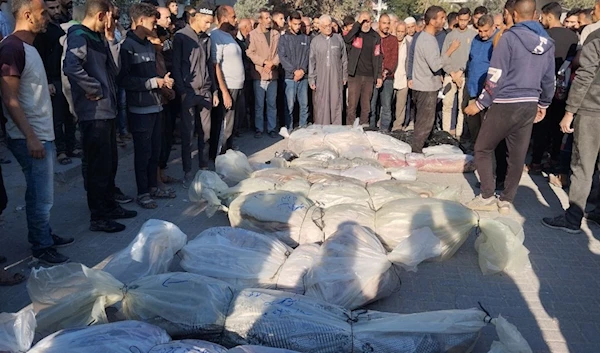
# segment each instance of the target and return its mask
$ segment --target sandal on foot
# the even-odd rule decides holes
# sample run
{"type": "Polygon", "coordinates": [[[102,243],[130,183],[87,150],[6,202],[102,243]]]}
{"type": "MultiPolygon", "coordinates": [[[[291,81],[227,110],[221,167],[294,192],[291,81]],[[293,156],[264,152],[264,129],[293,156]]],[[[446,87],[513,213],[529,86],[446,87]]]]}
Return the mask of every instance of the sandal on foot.
{"type": "Polygon", "coordinates": [[[75,148],[72,152],[68,154],[69,157],[78,158],[82,158],[83,156],[83,151],[80,149],[75,148]]]}
{"type": "Polygon", "coordinates": [[[26,277],[20,273],[16,273],[12,274],[2,269],[0,271],[0,286],[10,286],[19,284],[25,281],[26,277]]]}
{"type": "Polygon", "coordinates": [[[154,198],[161,199],[171,199],[176,198],[176,195],[174,191],[170,189],[165,190],[158,188],[156,188],[150,192],[150,196],[154,198]]]}
{"type": "Polygon", "coordinates": [[[67,165],[72,163],[72,160],[64,153],[60,153],[57,158],[58,162],[62,165],[67,165]]]}
{"type": "Polygon", "coordinates": [[[170,184],[177,183],[179,180],[171,176],[167,175],[163,175],[162,177],[161,175],[162,182],[165,184],[170,184]]]}
{"type": "Polygon", "coordinates": [[[138,196],[138,197],[136,201],[142,208],[147,209],[156,209],[158,206],[155,201],[151,198],[150,194],[145,194],[138,196]]]}

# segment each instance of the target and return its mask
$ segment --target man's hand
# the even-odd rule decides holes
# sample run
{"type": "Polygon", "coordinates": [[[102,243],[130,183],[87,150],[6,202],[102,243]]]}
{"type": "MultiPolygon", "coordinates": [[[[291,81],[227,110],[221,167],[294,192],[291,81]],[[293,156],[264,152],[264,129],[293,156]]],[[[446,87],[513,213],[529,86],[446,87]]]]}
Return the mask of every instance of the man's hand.
{"type": "Polygon", "coordinates": [[[449,73],[453,81],[457,86],[459,88],[461,88],[462,87],[464,83],[464,79],[463,72],[459,70],[459,71],[449,73]]]}
{"type": "Polygon", "coordinates": [[[573,113],[567,112],[566,112],[563,118],[560,123],[560,127],[562,132],[565,133],[569,133],[569,134],[574,132],[574,130],[571,126],[574,119],[574,117],[573,113]]]}
{"type": "Polygon", "coordinates": [[[174,79],[170,77],[171,73],[169,71],[164,77],[165,86],[170,89],[172,89],[174,84],[174,79]]]}
{"type": "Polygon", "coordinates": [[[389,72],[388,70],[383,70],[382,74],[382,78],[384,79],[388,76],[389,72]]]}
{"type": "Polygon", "coordinates": [[[101,99],[103,97],[99,96],[90,94],[86,94],[86,98],[89,100],[93,101],[97,101],[101,99]]]}
{"type": "Polygon", "coordinates": [[[461,44],[459,40],[453,40],[448,50],[448,55],[450,55],[454,52],[459,48],[461,44]]]}
{"type": "Polygon", "coordinates": [[[43,145],[39,139],[38,140],[37,136],[34,135],[26,139],[27,145],[27,147],[30,154],[34,159],[42,159],[46,156],[46,151],[43,145]]]}
{"type": "Polygon", "coordinates": [[[272,61],[270,60],[266,60],[264,63],[264,68],[269,70],[269,72],[270,70],[271,72],[274,67],[274,65],[272,61]]]}
{"type": "Polygon", "coordinates": [[[310,84],[310,87],[313,91],[316,90],[316,85],[314,84],[310,84]]]}
{"type": "Polygon", "coordinates": [[[218,107],[218,106],[220,102],[218,95],[218,93],[214,93],[216,94],[213,94],[213,107],[218,107]]]}
{"type": "Polygon", "coordinates": [[[407,84],[409,89],[412,89],[413,87],[413,80],[408,80],[407,84]]]}
{"type": "Polygon", "coordinates": [[[343,82],[343,86],[346,86],[347,84],[347,79],[344,79],[343,82]]]}
{"type": "Polygon", "coordinates": [[[222,92],[223,100],[223,104],[226,109],[229,110],[232,108],[232,98],[228,91],[224,91],[222,92]]]}
{"type": "Polygon", "coordinates": [[[113,17],[113,15],[112,11],[108,11],[106,14],[107,18],[105,22],[105,36],[108,41],[113,41],[115,38],[114,34],[116,27],[116,21],[113,17]]]}
{"type": "Polygon", "coordinates": [[[305,74],[303,70],[299,69],[294,72],[294,81],[298,82],[299,81],[303,78],[305,74]]]}
{"type": "Polygon", "coordinates": [[[376,88],[381,88],[383,84],[383,79],[379,78],[378,78],[376,82],[376,88]]]}
{"type": "Polygon", "coordinates": [[[546,114],[546,110],[547,109],[538,107],[536,116],[534,120],[534,124],[537,123],[541,122],[544,118],[546,114]]]}
{"type": "Polygon", "coordinates": [[[48,84],[48,87],[50,95],[53,96],[56,94],[56,89],[54,85],[54,84],[49,83],[51,84],[48,84]]]}
{"type": "Polygon", "coordinates": [[[480,111],[480,110],[475,103],[475,101],[473,101],[464,109],[464,113],[470,116],[473,116],[479,113],[480,111]]]}

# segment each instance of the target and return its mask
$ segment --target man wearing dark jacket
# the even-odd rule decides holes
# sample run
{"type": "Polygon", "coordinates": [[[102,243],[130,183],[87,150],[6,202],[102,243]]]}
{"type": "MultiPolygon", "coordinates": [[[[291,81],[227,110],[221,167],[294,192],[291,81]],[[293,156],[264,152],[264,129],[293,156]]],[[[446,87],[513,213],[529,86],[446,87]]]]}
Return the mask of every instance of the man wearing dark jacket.
{"type": "Polygon", "coordinates": [[[192,149],[192,140],[194,133],[198,132],[198,153],[200,168],[204,169],[208,168],[209,141],[211,128],[211,107],[218,105],[218,94],[215,83],[213,66],[210,56],[210,38],[205,34],[212,24],[214,17],[213,10],[202,6],[190,13],[189,24],[175,34],[174,40],[173,67],[173,75],[176,90],[181,98],[182,111],[181,116],[182,160],[184,175],[184,187],[188,187],[194,176],[191,157],[192,149]]]}
{"type": "Polygon", "coordinates": [[[84,172],[87,186],[88,205],[91,212],[90,230],[113,233],[125,230],[125,225],[113,221],[113,219],[136,217],[137,212],[125,210],[116,203],[114,197],[115,189],[115,179],[118,163],[116,139],[117,92],[116,84],[118,52],[118,44],[114,37],[115,22],[112,16],[112,6],[108,0],[87,0],[85,7],[85,17],[81,24],[73,25],[67,33],[65,56],[63,63],[64,80],[70,85],[74,113],[79,120],[84,155],[87,165],[84,172]]]}
{"type": "Polygon", "coordinates": [[[300,127],[305,127],[308,122],[308,71],[310,48],[310,40],[309,36],[301,32],[302,20],[302,15],[298,12],[293,12],[289,18],[289,29],[280,39],[278,46],[280,62],[285,72],[285,93],[287,105],[286,108],[286,126],[290,132],[293,128],[293,112],[296,99],[299,105],[299,123],[300,127]]]}
{"type": "Polygon", "coordinates": [[[596,31],[589,35],[581,52],[580,61],[580,67],[571,86],[566,104],[566,112],[560,124],[563,133],[574,133],[572,161],[569,194],[569,207],[565,213],[554,218],[544,218],[542,222],[545,226],[555,229],[559,229],[569,233],[579,233],[583,217],[596,224],[600,224],[600,198],[596,198],[596,208],[585,216],[585,210],[587,201],[592,185],[594,172],[598,167],[598,158],[600,154],[600,122],[598,118],[600,114],[600,53],[600,31],[596,31]]]}
{"type": "Polygon", "coordinates": [[[481,194],[466,205],[473,210],[509,212],[519,184],[531,135],[533,124],[542,120],[554,94],[554,42],[550,39],[540,23],[534,19],[535,12],[535,0],[517,0],[512,15],[515,25],[503,34],[493,52],[485,86],[478,99],[465,109],[466,114],[474,115],[488,107],[488,111],[480,131],[475,147],[475,161],[481,181],[481,194]],[[505,188],[497,200],[494,193],[495,186],[492,154],[497,145],[506,138],[508,153],[508,170],[505,182],[505,188]]]}
{"type": "Polygon", "coordinates": [[[117,80],[119,85],[126,90],[127,104],[129,115],[130,128],[133,138],[135,155],[134,159],[136,182],[138,191],[137,202],[141,207],[148,209],[155,209],[157,205],[153,198],[169,198],[172,194],[158,188],[157,174],[161,143],[161,113],[163,109],[161,102],[161,91],[163,87],[172,88],[173,80],[168,72],[163,78],[157,74],[156,53],[153,45],[147,38],[153,34],[159,14],[154,6],[147,3],[139,3],[131,6],[130,13],[132,21],[135,25],[135,29],[129,31],[120,51],[120,70],[117,80]]]}
{"type": "Polygon", "coordinates": [[[344,36],[344,40],[348,49],[348,102],[346,122],[348,125],[352,125],[356,118],[357,108],[360,102],[361,111],[359,123],[366,126],[369,122],[370,104],[374,86],[378,89],[382,86],[383,82],[382,77],[382,62],[381,37],[372,29],[371,22],[372,24],[371,14],[367,12],[363,12],[358,16],[358,20],[353,26],[351,30],[344,36]]]}

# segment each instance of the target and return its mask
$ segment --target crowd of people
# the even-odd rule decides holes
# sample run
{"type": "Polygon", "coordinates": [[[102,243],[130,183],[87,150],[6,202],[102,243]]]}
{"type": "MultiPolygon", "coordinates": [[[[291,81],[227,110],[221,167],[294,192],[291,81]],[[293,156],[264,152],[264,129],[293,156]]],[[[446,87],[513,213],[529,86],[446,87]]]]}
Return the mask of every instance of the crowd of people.
{"type": "MultiPolygon", "coordinates": [[[[238,19],[232,6],[186,6],[181,17],[178,2],[169,0],[164,8],[150,2],[135,3],[129,8],[130,28],[120,26],[121,10],[109,0],[88,0],[83,7],[72,7],[70,0],[12,0],[12,10],[16,21],[13,33],[4,33],[0,48],[0,85],[8,147],[22,168],[27,184],[26,209],[29,238],[34,258],[53,265],[69,261],[55,249],[74,241],[54,234],[50,226],[50,211],[53,204],[54,162],[69,164],[72,158],[82,158],[82,171],[90,214],[90,231],[114,233],[126,228],[115,220],[135,217],[138,213],[120,206],[133,201],[114,184],[118,163],[118,145],[133,140],[137,204],[146,210],[158,207],[156,199],[176,197],[175,190],[166,185],[179,181],[165,172],[174,142],[180,138],[184,188],[189,186],[194,176],[192,149],[197,136],[198,168],[207,169],[218,154],[236,147],[233,140],[245,128],[252,130],[255,138],[278,137],[280,127],[290,130],[311,124],[356,124],[383,131],[413,130],[412,152],[421,153],[433,129],[443,129],[474,152],[482,192],[466,205],[475,210],[510,211],[524,167],[529,173],[552,172],[550,181],[564,187],[572,169],[569,210],[561,217],[543,219],[544,224],[571,232],[579,231],[600,148],[596,115],[600,107],[597,75],[600,51],[600,1],[593,10],[572,10],[565,14],[560,3],[552,2],[537,10],[535,0],[507,0],[502,14],[492,14],[483,6],[451,13],[438,6],[430,6],[421,17],[401,20],[394,14],[383,14],[375,21],[370,11],[347,17],[340,22],[327,15],[310,18],[297,11],[286,14],[261,9],[254,18],[238,19]],[[533,137],[532,162],[525,167],[526,156],[533,137]]],[[[2,281],[12,283],[24,280],[2,273],[2,281]]],[[[600,221],[600,213],[591,213],[587,219],[600,221]]],[[[6,206],[6,192],[2,195],[2,209],[6,206]]]]}

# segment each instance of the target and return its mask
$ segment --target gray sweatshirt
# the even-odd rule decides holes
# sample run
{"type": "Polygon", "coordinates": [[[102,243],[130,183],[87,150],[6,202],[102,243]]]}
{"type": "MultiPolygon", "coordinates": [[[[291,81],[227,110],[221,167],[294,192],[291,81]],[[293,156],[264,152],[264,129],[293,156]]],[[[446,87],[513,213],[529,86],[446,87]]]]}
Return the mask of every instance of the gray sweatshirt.
{"type": "Polygon", "coordinates": [[[461,70],[466,71],[466,65],[468,60],[472,42],[477,33],[476,31],[468,28],[463,31],[457,28],[446,36],[442,49],[442,53],[446,52],[454,40],[458,40],[460,42],[460,46],[452,55],[449,62],[442,67],[447,74],[461,70]]]}
{"type": "Polygon", "coordinates": [[[436,37],[424,31],[420,34],[415,46],[415,52],[413,66],[413,89],[417,91],[428,92],[439,91],[442,86],[442,69],[445,63],[449,61],[449,57],[445,54],[441,55],[436,37]]]}

